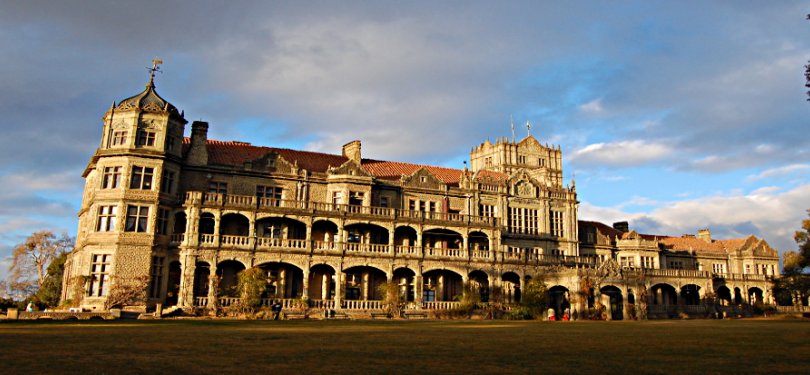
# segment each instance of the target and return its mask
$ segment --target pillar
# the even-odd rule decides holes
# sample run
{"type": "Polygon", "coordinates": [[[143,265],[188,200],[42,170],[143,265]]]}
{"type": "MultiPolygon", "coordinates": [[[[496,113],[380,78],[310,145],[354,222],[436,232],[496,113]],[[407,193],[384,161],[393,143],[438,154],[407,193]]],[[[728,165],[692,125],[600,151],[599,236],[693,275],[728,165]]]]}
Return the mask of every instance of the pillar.
{"type": "Polygon", "coordinates": [[[332,276],[328,274],[324,273],[322,276],[322,278],[321,299],[325,301],[329,299],[330,295],[329,294],[329,289],[331,281],[332,276]]]}
{"type": "Polygon", "coordinates": [[[345,279],[345,274],[341,271],[337,271],[335,277],[335,295],[334,299],[335,303],[335,308],[340,309],[341,307],[343,296],[342,297],[345,279]]]}
{"type": "Polygon", "coordinates": [[[420,267],[417,271],[414,277],[414,301],[419,308],[421,308],[423,304],[423,296],[424,282],[422,272],[420,267]]]}
{"type": "Polygon", "coordinates": [[[370,283],[370,277],[369,272],[365,271],[362,274],[362,297],[361,295],[362,300],[368,300],[369,295],[370,283]]]}
{"type": "Polygon", "coordinates": [[[303,269],[303,283],[302,298],[305,299],[309,299],[309,291],[310,271],[309,267],[305,267],[305,269],[303,269]]]}
{"type": "Polygon", "coordinates": [[[216,261],[212,261],[209,270],[210,271],[209,276],[208,303],[208,307],[212,307],[218,305],[218,300],[217,302],[218,294],[218,287],[219,289],[217,274],[217,266],[216,261]]]}
{"type": "Polygon", "coordinates": [[[279,275],[276,292],[276,298],[286,298],[287,275],[286,268],[279,268],[279,275]]]}
{"type": "Polygon", "coordinates": [[[178,298],[178,306],[185,307],[193,306],[194,303],[193,298],[193,292],[194,276],[196,268],[196,259],[187,253],[180,256],[181,268],[181,273],[180,288],[178,298]],[[193,262],[195,264],[189,264],[193,262]]]}

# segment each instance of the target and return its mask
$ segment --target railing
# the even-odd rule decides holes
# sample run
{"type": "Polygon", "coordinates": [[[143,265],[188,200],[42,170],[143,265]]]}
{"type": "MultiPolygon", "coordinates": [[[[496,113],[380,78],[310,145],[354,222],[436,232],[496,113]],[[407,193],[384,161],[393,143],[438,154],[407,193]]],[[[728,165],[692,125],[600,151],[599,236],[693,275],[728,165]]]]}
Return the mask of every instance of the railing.
{"type": "Polygon", "coordinates": [[[216,236],[213,234],[200,234],[200,242],[201,244],[214,245],[216,244],[216,236]]]}
{"type": "Polygon", "coordinates": [[[233,246],[242,247],[250,245],[250,237],[246,236],[222,235],[220,235],[221,246],[233,246]]]}
{"type": "Polygon", "coordinates": [[[324,250],[329,251],[338,251],[340,250],[339,246],[340,244],[335,242],[317,241],[313,241],[313,250],[322,251],[324,250]]]}
{"type": "Polygon", "coordinates": [[[707,271],[690,270],[676,269],[651,269],[645,268],[641,271],[647,276],[674,277],[706,278],[710,278],[710,273],[707,271]]]}
{"type": "Polygon", "coordinates": [[[221,297],[217,300],[219,301],[219,306],[222,307],[227,307],[238,304],[240,298],[232,297],[221,297]]]}
{"type": "Polygon", "coordinates": [[[378,310],[383,308],[383,304],[382,301],[376,300],[344,300],[342,304],[344,309],[353,310],[378,310]]]}
{"type": "Polygon", "coordinates": [[[283,248],[302,249],[306,249],[307,245],[307,240],[303,239],[286,239],[263,237],[257,237],[257,248],[283,248]]]}
{"type": "Polygon", "coordinates": [[[810,306],[776,306],[776,310],[779,312],[784,313],[797,313],[810,312],[810,306]]]}
{"type": "Polygon", "coordinates": [[[425,252],[427,256],[446,257],[455,258],[466,258],[466,251],[462,249],[454,248],[438,248],[428,247],[425,252]]]}
{"type": "Polygon", "coordinates": [[[194,306],[197,307],[204,307],[208,306],[208,297],[194,297],[194,306]]]}
{"type": "Polygon", "coordinates": [[[421,252],[419,247],[413,246],[395,246],[395,252],[398,256],[399,255],[418,256],[421,252]]]}
{"type": "Polygon", "coordinates": [[[431,301],[429,302],[424,302],[423,307],[428,310],[448,310],[456,308],[460,306],[460,302],[456,301],[431,301]]]}
{"type": "Polygon", "coordinates": [[[183,242],[184,240],[185,235],[184,233],[181,233],[177,234],[172,234],[170,238],[171,245],[172,244],[179,244],[183,242]]]}
{"type": "Polygon", "coordinates": [[[486,216],[469,215],[457,213],[414,211],[382,207],[364,206],[292,200],[228,194],[200,192],[185,192],[185,205],[191,205],[198,202],[204,206],[213,207],[227,207],[257,209],[278,209],[311,210],[335,214],[359,215],[390,218],[402,218],[416,220],[424,220],[471,224],[481,226],[497,226],[497,218],[486,216]]]}
{"type": "Polygon", "coordinates": [[[299,308],[300,299],[290,298],[262,298],[260,306],[265,307],[272,307],[273,303],[280,302],[283,309],[288,309],[299,308]]]}
{"type": "Polygon", "coordinates": [[[335,305],[334,300],[330,299],[328,300],[309,300],[310,306],[313,308],[330,309],[334,309],[335,305]]]}
{"type": "Polygon", "coordinates": [[[476,250],[471,250],[471,257],[475,259],[486,260],[491,259],[491,253],[489,250],[479,249],[474,249],[476,250]]]}
{"type": "Polygon", "coordinates": [[[385,244],[374,244],[352,243],[346,243],[346,250],[349,252],[361,252],[377,254],[384,254],[389,252],[389,245],[385,244]]]}

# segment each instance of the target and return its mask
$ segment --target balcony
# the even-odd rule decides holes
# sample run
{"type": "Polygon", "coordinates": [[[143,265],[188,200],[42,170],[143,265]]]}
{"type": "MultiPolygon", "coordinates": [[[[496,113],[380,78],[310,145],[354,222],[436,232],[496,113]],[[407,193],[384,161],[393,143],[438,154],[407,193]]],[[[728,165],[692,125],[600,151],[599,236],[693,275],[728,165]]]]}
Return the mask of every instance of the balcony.
{"type": "Polygon", "coordinates": [[[460,214],[456,213],[413,211],[382,207],[362,206],[292,200],[287,200],[227,194],[196,192],[185,192],[184,205],[189,206],[199,204],[204,207],[237,209],[306,214],[316,213],[320,215],[333,216],[345,216],[363,218],[372,218],[418,222],[424,221],[440,224],[471,225],[481,227],[493,227],[497,225],[497,219],[493,217],[460,214]]]}

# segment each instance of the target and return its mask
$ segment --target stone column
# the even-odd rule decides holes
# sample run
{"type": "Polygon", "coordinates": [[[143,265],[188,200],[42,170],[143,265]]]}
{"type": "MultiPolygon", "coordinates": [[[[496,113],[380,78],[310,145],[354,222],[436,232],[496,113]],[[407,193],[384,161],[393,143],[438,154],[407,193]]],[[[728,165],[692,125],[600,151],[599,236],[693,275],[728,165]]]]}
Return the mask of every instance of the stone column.
{"type": "Polygon", "coordinates": [[[301,295],[303,299],[309,299],[309,291],[310,271],[309,267],[305,267],[303,271],[303,286],[302,295],[301,295]]]}
{"type": "Polygon", "coordinates": [[[218,306],[217,298],[219,297],[217,292],[218,286],[219,288],[217,277],[217,265],[215,261],[210,265],[209,272],[210,270],[208,284],[209,282],[208,297],[208,307],[218,306]]]}
{"type": "Polygon", "coordinates": [[[395,239],[394,237],[395,233],[393,229],[389,229],[388,234],[389,232],[388,245],[388,254],[390,255],[394,255],[395,253],[395,239]]]}
{"type": "Polygon", "coordinates": [[[343,285],[345,281],[345,274],[341,271],[336,271],[335,280],[335,295],[334,299],[335,303],[335,309],[340,309],[342,304],[343,296],[343,289],[344,289],[343,285]]]}
{"type": "Polygon", "coordinates": [[[368,300],[369,295],[370,283],[370,277],[369,272],[366,271],[362,273],[362,297],[361,295],[362,300],[368,300]]]}
{"type": "Polygon", "coordinates": [[[322,278],[321,299],[324,301],[328,300],[330,296],[329,293],[329,289],[331,281],[332,276],[328,274],[324,273],[322,276],[322,278]]]}
{"type": "Polygon", "coordinates": [[[424,281],[421,269],[421,267],[419,267],[414,278],[414,302],[421,308],[423,304],[423,297],[424,281]]]}
{"type": "Polygon", "coordinates": [[[277,285],[278,285],[276,292],[276,298],[286,298],[287,273],[285,268],[280,268],[278,275],[278,281],[277,285]]]}
{"type": "Polygon", "coordinates": [[[190,307],[194,305],[193,296],[193,291],[194,277],[196,266],[194,257],[188,254],[183,254],[180,256],[181,268],[181,273],[180,288],[178,298],[178,306],[185,307],[190,307]]]}
{"type": "Polygon", "coordinates": [[[221,216],[221,212],[219,209],[214,217],[214,245],[217,247],[221,246],[220,245],[220,232],[221,216]]]}

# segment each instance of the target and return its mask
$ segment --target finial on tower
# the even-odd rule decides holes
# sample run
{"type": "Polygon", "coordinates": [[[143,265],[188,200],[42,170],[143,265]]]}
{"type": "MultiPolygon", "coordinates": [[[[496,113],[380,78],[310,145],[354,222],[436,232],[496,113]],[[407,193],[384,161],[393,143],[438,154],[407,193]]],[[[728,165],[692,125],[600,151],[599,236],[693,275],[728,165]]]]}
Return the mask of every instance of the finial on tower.
{"type": "Polygon", "coordinates": [[[527,120],[526,124],[527,130],[528,137],[529,136],[531,136],[531,125],[530,121],[527,120]]]}
{"type": "Polygon", "coordinates": [[[156,58],[152,60],[152,67],[146,69],[150,72],[150,76],[148,86],[154,86],[153,79],[154,81],[155,73],[158,72],[162,72],[160,69],[159,65],[163,64],[163,60],[161,59],[156,58]]]}

